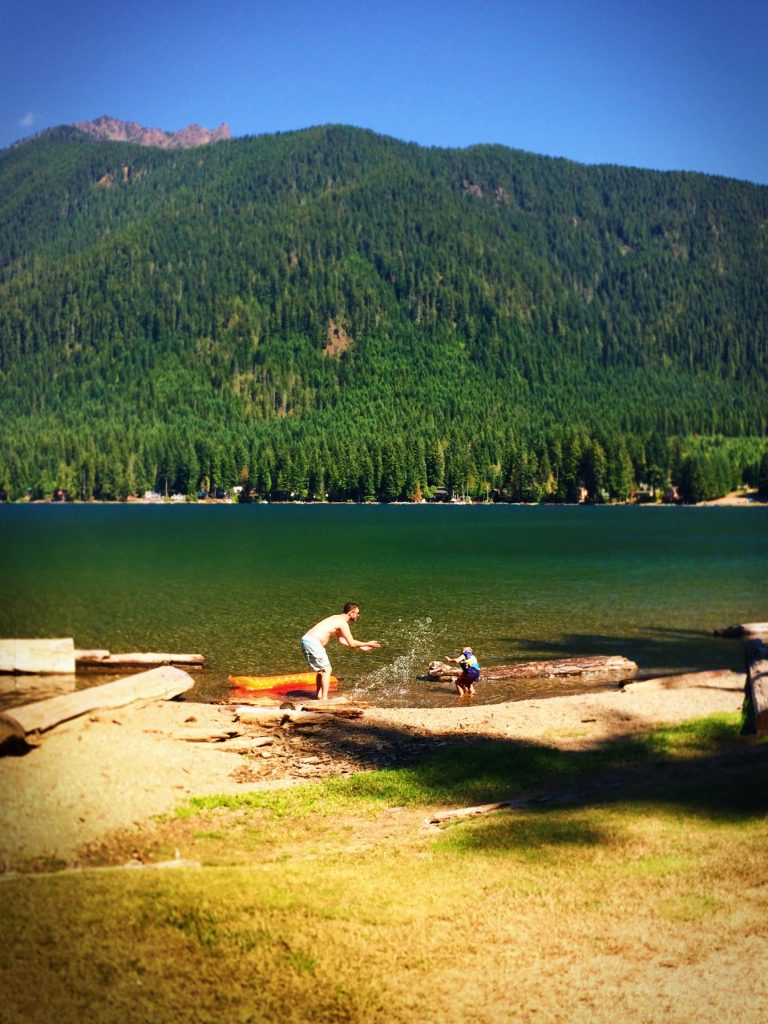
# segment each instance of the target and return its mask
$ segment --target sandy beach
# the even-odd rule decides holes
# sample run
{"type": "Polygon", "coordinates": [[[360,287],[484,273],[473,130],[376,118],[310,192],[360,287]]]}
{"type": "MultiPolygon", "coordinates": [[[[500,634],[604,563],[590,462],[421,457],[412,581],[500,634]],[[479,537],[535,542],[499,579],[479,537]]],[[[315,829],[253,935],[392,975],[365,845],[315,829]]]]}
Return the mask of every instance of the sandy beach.
{"type": "Polygon", "coordinates": [[[575,749],[668,723],[741,709],[745,676],[722,671],[658,683],[634,683],[620,689],[562,697],[478,706],[458,701],[456,707],[437,709],[368,709],[355,721],[324,716],[318,725],[278,727],[240,723],[234,706],[167,701],[86,715],[50,730],[33,749],[0,753],[0,864],[6,870],[30,864],[57,866],[77,864],[85,849],[119,830],[143,827],[153,816],[169,813],[194,794],[235,793],[300,783],[308,779],[404,763],[460,737],[494,737],[575,749]],[[214,743],[198,740],[200,734],[212,731],[232,734],[214,743]]]}

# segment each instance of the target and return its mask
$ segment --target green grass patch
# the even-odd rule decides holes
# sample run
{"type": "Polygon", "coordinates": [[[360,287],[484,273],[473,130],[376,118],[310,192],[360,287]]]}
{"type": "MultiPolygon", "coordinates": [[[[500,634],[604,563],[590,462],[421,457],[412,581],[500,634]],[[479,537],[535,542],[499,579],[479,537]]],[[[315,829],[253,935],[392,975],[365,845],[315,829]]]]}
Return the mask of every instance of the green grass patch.
{"type": "Polygon", "coordinates": [[[661,729],[651,731],[643,738],[643,744],[651,755],[663,754],[668,757],[688,757],[710,752],[716,752],[733,745],[740,730],[742,720],[739,712],[723,713],[661,729]]]}
{"type": "Polygon", "coordinates": [[[343,813],[376,814],[383,807],[397,806],[408,807],[469,804],[499,801],[534,787],[541,788],[619,770],[644,766],[660,757],[681,759],[721,752],[739,744],[739,715],[721,715],[652,731],[645,735],[606,744],[596,749],[578,752],[501,740],[490,740],[452,747],[413,766],[379,770],[303,784],[280,790],[194,797],[177,810],[177,817],[186,818],[217,809],[261,811],[274,817],[300,819],[320,815],[331,818],[343,813]]]}

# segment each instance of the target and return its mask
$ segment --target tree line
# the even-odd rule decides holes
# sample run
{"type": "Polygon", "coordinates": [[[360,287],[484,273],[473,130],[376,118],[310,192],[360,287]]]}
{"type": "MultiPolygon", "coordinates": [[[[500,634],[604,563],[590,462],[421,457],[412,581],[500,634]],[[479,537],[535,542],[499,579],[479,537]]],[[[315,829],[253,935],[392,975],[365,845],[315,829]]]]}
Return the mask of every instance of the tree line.
{"type": "Polygon", "coordinates": [[[406,501],[463,499],[502,502],[607,502],[677,500],[693,503],[712,499],[744,486],[768,489],[768,443],[765,438],[679,437],[591,434],[584,429],[569,427],[533,437],[519,437],[494,430],[479,430],[471,436],[458,429],[442,436],[423,431],[407,436],[362,435],[358,429],[353,439],[336,429],[320,435],[294,424],[291,430],[248,436],[241,432],[215,435],[196,422],[180,423],[170,436],[165,430],[90,438],[84,456],[82,438],[65,434],[48,438],[47,463],[34,477],[29,475],[22,445],[19,452],[0,457],[0,495],[1,499],[122,500],[148,492],[183,495],[193,499],[236,494],[239,501],[406,501]]]}

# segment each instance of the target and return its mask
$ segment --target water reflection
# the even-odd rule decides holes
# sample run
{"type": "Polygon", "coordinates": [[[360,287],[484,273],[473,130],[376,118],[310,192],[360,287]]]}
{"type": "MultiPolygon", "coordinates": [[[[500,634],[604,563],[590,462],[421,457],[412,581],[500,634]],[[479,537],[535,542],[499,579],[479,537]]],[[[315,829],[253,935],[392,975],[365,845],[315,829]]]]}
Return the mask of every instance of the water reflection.
{"type": "Polygon", "coordinates": [[[73,674],[49,675],[21,674],[17,675],[0,675],[0,708],[10,708],[64,694],[74,692],[77,688],[77,677],[73,674]]]}

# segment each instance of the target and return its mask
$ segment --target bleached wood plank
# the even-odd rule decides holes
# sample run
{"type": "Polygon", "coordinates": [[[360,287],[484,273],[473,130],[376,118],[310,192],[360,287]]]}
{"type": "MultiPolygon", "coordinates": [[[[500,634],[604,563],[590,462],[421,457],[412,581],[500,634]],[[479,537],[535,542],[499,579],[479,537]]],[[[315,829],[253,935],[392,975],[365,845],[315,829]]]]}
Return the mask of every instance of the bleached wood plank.
{"type": "Polygon", "coordinates": [[[100,671],[107,671],[111,669],[121,670],[127,668],[150,667],[166,665],[182,665],[188,668],[204,668],[204,656],[200,654],[157,652],[142,652],[112,653],[108,651],[78,651],[74,653],[78,669],[94,668],[100,671]]]}
{"type": "Polygon", "coordinates": [[[73,674],[75,670],[75,657],[74,640],[70,638],[8,638],[0,640],[0,672],[7,673],[58,674],[73,674]]]}

